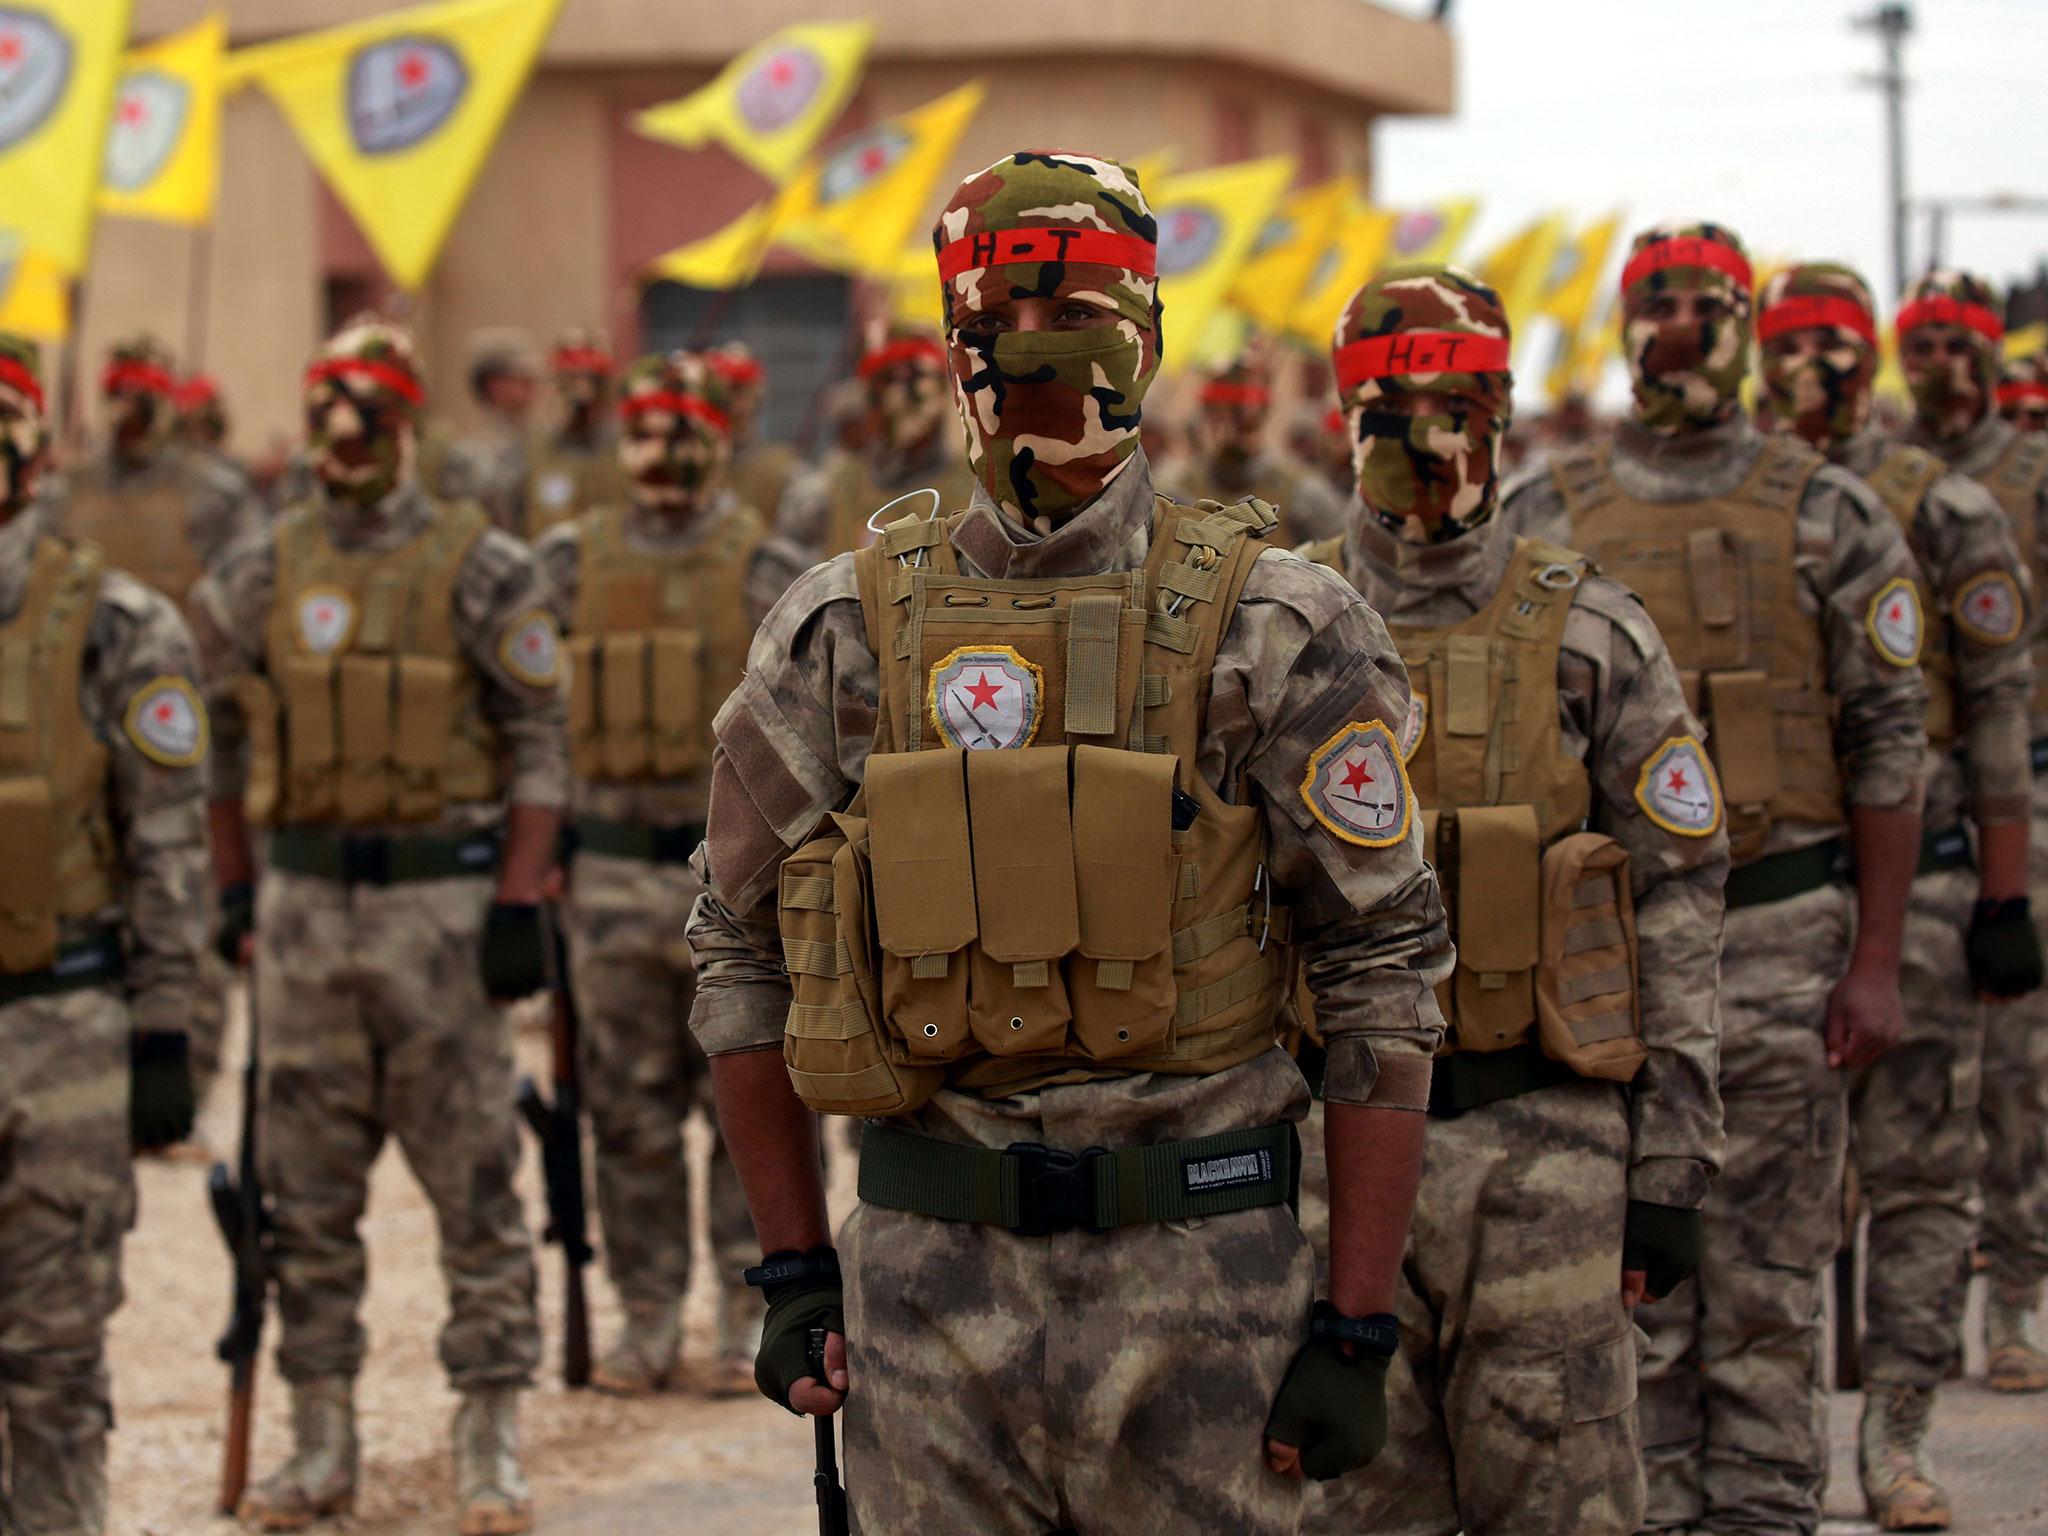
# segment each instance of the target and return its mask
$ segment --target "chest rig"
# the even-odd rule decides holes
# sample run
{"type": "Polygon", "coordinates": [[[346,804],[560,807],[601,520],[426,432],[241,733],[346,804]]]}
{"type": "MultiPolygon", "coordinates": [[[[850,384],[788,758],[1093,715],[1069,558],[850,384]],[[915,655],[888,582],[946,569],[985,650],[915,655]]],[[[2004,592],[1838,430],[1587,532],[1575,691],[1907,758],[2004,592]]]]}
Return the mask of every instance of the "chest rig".
{"type": "Polygon", "coordinates": [[[1711,756],[1725,796],[1732,860],[1740,866],[1761,856],[1775,820],[1839,827],[1845,816],[1844,788],[1833,742],[1837,705],[1828,688],[1821,620],[1801,607],[1796,567],[1797,511],[1807,485],[1824,461],[1807,446],[1773,436],[1742,483],[1727,495],[1686,502],[1654,503],[1632,499],[1613,476],[1607,443],[1572,451],[1556,460],[1552,474],[1570,513],[1574,542],[1606,573],[1638,594],[1667,643],[1693,709],[1709,725],[1711,756]]]}
{"type": "MultiPolygon", "coordinates": [[[[2048,434],[2017,432],[1981,482],[2005,512],[2025,570],[2031,573],[2034,603],[2048,598],[2048,553],[2040,536],[2038,503],[2042,485],[2048,481],[2048,434]]],[[[2035,692],[2030,706],[2038,736],[2044,717],[2048,717],[2048,630],[2037,618],[2032,650],[2035,673],[2035,692]]]]}
{"type": "Polygon", "coordinates": [[[62,527],[69,538],[91,541],[101,549],[108,565],[127,572],[171,598],[181,609],[204,568],[188,527],[192,499],[169,462],[161,461],[136,478],[133,486],[117,489],[106,481],[95,464],[74,478],[66,493],[62,527]]]}
{"type": "Polygon", "coordinates": [[[525,504],[527,525],[522,537],[534,544],[555,527],[596,509],[618,505],[625,493],[623,473],[618,464],[615,444],[602,441],[590,448],[575,447],[552,438],[534,448],[525,504]]]}
{"type": "Polygon", "coordinates": [[[118,888],[116,845],[106,803],[107,752],[80,710],[79,691],[87,632],[104,562],[92,545],[72,546],[46,536],[36,544],[21,610],[0,629],[0,850],[0,974],[20,974],[48,968],[57,957],[59,918],[86,917],[115,899],[118,888]]]}
{"type": "Polygon", "coordinates": [[[1953,622],[1947,602],[1931,583],[1932,559],[1918,512],[1925,497],[1947,468],[1937,456],[1904,444],[1890,444],[1866,482],[1885,504],[1899,526],[1914,560],[1914,580],[1926,629],[1919,663],[1929,694],[1926,728],[1931,748],[1946,751],[1956,737],[1956,671],[1953,653],[1953,622]]]}
{"type": "Polygon", "coordinates": [[[882,676],[873,752],[854,808],[784,864],[781,893],[785,953],[794,988],[784,1053],[799,1095],[821,1112],[903,1114],[945,1085],[995,1098],[1046,1084],[1137,1072],[1207,1075],[1241,1063],[1272,1045],[1287,966],[1288,921],[1265,883],[1263,817],[1256,806],[1230,803],[1194,770],[1217,649],[1272,518],[1249,506],[1203,513],[1160,500],[1144,569],[1084,577],[999,581],[962,575],[949,538],[959,519],[895,522],[856,561],[865,621],[882,676]]]}
{"type": "Polygon", "coordinates": [[[744,595],[745,574],[767,533],[753,512],[738,508],[692,549],[654,553],[627,545],[624,509],[610,508],[583,518],[578,593],[568,650],[573,670],[568,719],[572,766],[582,779],[621,782],[680,779],[709,766],[712,716],[741,679],[752,635],[744,595]]]}
{"type": "Polygon", "coordinates": [[[454,590],[462,565],[487,523],[483,512],[466,504],[438,504],[434,521],[402,546],[384,551],[344,549],[330,538],[315,503],[285,513],[275,532],[276,586],[264,638],[268,678],[245,678],[235,688],[249,725],[251,756],[248,812],[252,819],[293,824],[365,825],[433,820],[450,803],[492,800],[499,789],[499,743],[482,709],[480,682],[454,634],[454,590]]]}

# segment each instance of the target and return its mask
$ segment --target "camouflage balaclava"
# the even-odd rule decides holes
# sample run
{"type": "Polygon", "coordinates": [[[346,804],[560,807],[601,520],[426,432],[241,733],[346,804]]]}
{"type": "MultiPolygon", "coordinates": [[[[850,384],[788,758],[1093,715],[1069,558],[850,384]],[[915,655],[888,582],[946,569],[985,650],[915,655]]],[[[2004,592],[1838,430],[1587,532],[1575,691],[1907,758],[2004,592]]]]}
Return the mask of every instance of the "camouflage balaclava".
{"type": "Polygon", "coordinates": [[[172,355],[162,342],[147,333],[137,333],[121,339],[111,347],[101,378],[102,395],[109,405],[109,426],[117,445],[125,451],[140,453],[170,434],[173,423],[173,401],[177,386],[172,355]]]}
{"type": "Polygon", "coordinates": [[[1935,269],[1914,283],[1903,298],[1896,320],[1901,370],[1910,390],[1921,426],[1936,439],[1953,439],[1965,435],[1989,413],[2001,366],[2004,330],[2002,302],[1990,284],[1971,273],[1956,269],[1935,269]],[[1943,345],[1933,359],[1915,359],[1909,343],[1915,332],[1931,331],[1938,342],[1962,341],[1961,349],[1943,345]]]}
{"type": "Polygon", "coordinates": [[[632,501],[643,510],[683,518],[706,504],[720,484],[731,453],[731,388],[707,354],[679,350],[643,357],[627,371],[622,382],[620,412],[625,424],[618,451],[632,501]]]}
{"type": "Polygon", "coordinates": [[[1258,454],[1270,412],[1272,394],[1270,372],[1263,359],[1247,354],[1203,372],[1196,397],[1201,441],[1215,459],[1226,468],[1242,469],[1258,454]]]}
{"type": "Polygon", "coordinates": [[[765,369],[753,351],[745,342],[736,339],[724,343],[706,355],[711,366],[726,383],[730,392],[734,443],[744,443],[751,439],[756,427],[765,386],[765,369]]]}
{"type": "Polygon", "coordinates": [[[1734,232],[1710,222],[1659,226],[1636,235],[1623,271],[1621,296],[1624,355],[1633,383],[1635,418],[1646,429],[1666,436],[1706,428],[1732,418],[1740,409],[1740,391],[1748,366],[1753,275],[1744,248],[1734,232]],[[1646,311],[1659,295],[1684,292],[1721,298],[1731,311],[1726,318],[1703,323],[1652,318],[1646,311]]]}
{"type": "Polygon", "coordinates": [[[204,374],[192,374],[179,383],[173,396],[176,434],[185,441],[215,448],[225,441],[229,429],[225,408],[217,381],[204,374]]]}
{"type": "Polygon", "coordinates": [[[549,357],[550,377],[572,428],[589,428],[602,410],[616,364],[603,334],[583,327],[571,327],[558,334],[549,357]]]}
{"type": "Polygon", "coordinates": [[[1758,300],[1757,327],[1763,404],[1777,428],[1794,432],[1824,451],[1848,441],[1869,422],[1878,357],[1873,301],[1866,285],[1853,269],[1833,263],[1804,263],[1780,270],[1767,282],[1758,300]]]}
{"type": "Polygon", "coordinates": [[[1374,277],[1355,294],[1334,331],[1332,361],[1345,416],[1358,495],[1382,524],[1409,542],[1421,544],[1453,540],[1490,519],[1497,501],[1501,445],[1512,416],[1511,331],[1495,290],[1458,268],[1435,264],[1395,266],[1374,277]],[[1414,415],[1398,407],[1421,395],[1429,408],[1414,415]]]}
{"type": "Polygon", "coordinates": [[[955,192],[934,229],[955,398],[966,433],[970,467],[985,491],[1014,517],[1034,527],[1050,528],[1095,498],[1122,472],[1138,445],[1143,401],[1160,363],[1156,221],[1133,172],[1114,161],[1060,152],[1018,152],[971,177],[955,192]],[[1114,325],[1077,330],[1009,331],[980,336],[967,328],[977,314],[1003,301],[1024,297],[1084,300],[1116,315],[1114,325]]]}
{"type": "Polygon", "coordinates": [[[416,416],[425,401],[410,335],[403,328],[377,315],[361,315],[350,321],[316,352],[305,376],[305,410],[313,467],[330,497],[360,507],[374,506],[412,477],[416,451],[416,416]]]}
{"type": "Polygon", "coordinates": [[[855,368],[870,411],[870,440],[885,456],[906,463],[931,444],[945,424],[949,406],[947,356],[936,335],[921,327],[892,324],[875,328],[855,368]]]}
{"type": "Polygon", "coordinates": [[[49,441],[40,352],[34,341],[15,334],[0,332],[0,522],[6,522],[31,502],[49,441]]]}
{"type": "Polygon", "coordinates": [[[2003,418],[2023,431],[2048,431],[2048,351],[2007,361],[1997,392],[1998,409],[2003,418]]]}

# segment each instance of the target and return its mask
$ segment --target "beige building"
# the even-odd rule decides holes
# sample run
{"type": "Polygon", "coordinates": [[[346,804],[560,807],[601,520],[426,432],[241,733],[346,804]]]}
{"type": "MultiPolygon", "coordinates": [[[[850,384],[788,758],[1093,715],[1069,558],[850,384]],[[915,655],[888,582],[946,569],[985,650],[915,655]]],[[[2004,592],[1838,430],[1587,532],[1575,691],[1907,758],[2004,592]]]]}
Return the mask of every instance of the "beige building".
{"type": "MultiPolygon", "coordinates": [[[[638,279],[648,259],[714,230],[765,194],[765,183],[719,148],[685,153],[634,134],[632,114],[703,84],[729,58],[783,24],[819,17],[815,1],[567,0],[533,82],[514,113],[411,315],[421,337],[437,410],[464,418],[463,339],[476,326],[522,324],[541,341],[565,324],[605,324],[621,352],[713,334],[745,334],[771,368],[771,429],[794,430],[818,384],[842,367],[851,318],[862,299],[845,279],[777,255],[760,282],[728,299],[638,279]]],[[[993,87],[934,197],[934,210],[958,177],[1020,145],[1081,148],[1130,157],[1171,146],[1184,170],[1269,152],[1293,154],[1304,182],[1349,170],[1371,182],[1373,121],[1384,113],[1446,113],[1453,103],[1453,44],[1445,29],[1360,0],[1041,0],[1021,6],[937,0],[878,0],[823,8],[837,15],[872,15],[879,28],[865,78],[835,135],[920,104],[975,76],[993,87]]],[[[88,360],[123,330],[152,327],[222,380],[244,452],[297,432],[298,379],[307,353],[328,326],[388,292],[359,230],[325,189],[271,103],[250,91],[228,105],[220,214],[210,236],[125,220],[102,221],[83,321],[88,360]]],[[[246,44],[392,10],[391,0],[228,0],[234,43],[246,44]]],[[[137,0],[136,31],[146,38],[196,20],[207,0],[137,0]]]]}

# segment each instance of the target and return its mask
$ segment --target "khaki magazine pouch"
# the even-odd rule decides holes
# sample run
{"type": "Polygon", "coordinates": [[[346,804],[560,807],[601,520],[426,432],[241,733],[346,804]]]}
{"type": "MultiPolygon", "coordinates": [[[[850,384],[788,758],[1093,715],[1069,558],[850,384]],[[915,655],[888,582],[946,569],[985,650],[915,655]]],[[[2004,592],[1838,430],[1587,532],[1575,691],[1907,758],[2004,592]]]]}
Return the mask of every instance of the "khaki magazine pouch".
{"type": "Polygon", "coordinates": [[[0,974],[16,975],[47,969],[57,957],[58,917],[52,897],[58,849],[56,823],[50,781],[42,777],[0,777],[0,844],[7,852],[0,860],[0,974]]]}
{"type": "Polygon", "coordinates": [[[980,1047],[995,1056],[1061,1054],[1072,1016],[1062,962],[1079,947],[1079,926],[1067,750],[1058,748],[950,753],[965,757],[972,844],[973,896],[981,935],[970,960],[969,1025],[980,1047]]]}
{"type": "Polygon", "coordinates": [[[1457,1049],[1490,1053],[1524,1043],[1536,1022],[1534,989],[1539,950],[1539,890],[1540,838],[1532,805],[1460,808],[1454,815],[1459,876],[1456,895],[1458,965],[1453,982],[1457,1049]]]}
{"type": "Polygon", "coordinates": [[[979,933],[967,796],[967,754],[953,752],[879,754],[869,759],[865,792],[874,846],[888,851],[873,866],[873,905],[879,942],[883,1013],[911,1058],[944,1063],[961,1057],[968,1045],[969,949],[979,933]]]}
{"type": "Polygon", "coordinates": [[[1732,855],[1737,864],[1761,856],[1771,827],[1770,805],[1781,793],[1779,735],[1772,682],[1762,670],[1709,673],[1703,680],[1703,712],[1709,728],[1709,745],[1726,806],[1732,855]]]}
{"type": "Polygon", "coordinates": [[[1632,1080],[1648,1055],[1641,1039],[1638,944],[1627,851],[1618,842],[1600,833],[1582,832],[1561,839],[1545,853],[1542,864],[1542,951],[1537,973],[1537,1002],[1540,1044],[1544,1054],[1584,1077],[1625,1083],[1632,1080]]]}

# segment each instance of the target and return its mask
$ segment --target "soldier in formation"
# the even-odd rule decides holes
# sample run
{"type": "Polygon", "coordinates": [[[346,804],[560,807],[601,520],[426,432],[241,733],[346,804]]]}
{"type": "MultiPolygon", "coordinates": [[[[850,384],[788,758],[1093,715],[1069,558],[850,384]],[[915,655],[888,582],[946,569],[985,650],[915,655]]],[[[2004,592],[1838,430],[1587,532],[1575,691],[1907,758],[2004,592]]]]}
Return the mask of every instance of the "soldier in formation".
{"type": "MultiPolygon", "coordinates": [[[[572,685],[569,743],[574,780],[568,913],[572,982],[581,1018],[585,1092],[595,1132],[596,1180],[606,1262],[625,1316],[621,1336],[594,1366],[592,1384],[628,1396],[662,1390],[678,1374],[679,1308],[690,1273],[691,1199],[680,1130],[692,1107],[712,1108],[708,1064],[686,1029],[695,982],[684,927],[701,885],[686,863],[701,841],[710,785],[713,713],[739,683],[756,625],[809,559],[769,533],[764,518],[726,485],[733,427],[731,390],[715,356],[679,352],[642,359],[624,378],[620,404],[625,421],[618,447],[627,492],[552,532],[539,547],[568,644],[572,685]]],[[[761,1303],[740,1281],[753,1241],[746,1206],[722,1140],[713,1140],[709,1226],[720,1291],[716,1358],[698,1382],[718,1396],[750,1390],[761,1303]]]]}
{"type": "Polygon", "coordinates": [[[1751,347],[1752,272],[1738,237],[1717,224],[1656,227],[1635,237],[1623,271],[1621,306],[1634,409],[1609,439],[1563,453],[1509,483],[1501,516],[1510,530],[1578,549],[1644,600],[1709,735],[1710,766],[1724,798],[1731,852],[1721,970],[1719,1080],[1726,1136],[1722,1167],[1707,1196],[1702,1266],[1694,1280],[1637,1313],[1650,1341],[1638,1391],[1648,1488],[1646,1530],[1811,1534],[1827,1470],[1820,1277],[1839,1244],[1849,1074],[1876,1061],[1901,1035],[1900,941],[1919,851],[1926,690],[1917,671],[1924,630],[1912,559],[1893,515],[1857,480],[1796,438],[1760,435],[1740,403],[1751,347]],[[1844,857],[1854,861],[1854,895],[1838,875],[1844,857]]]}
{"type": "Polygon", "coordinates": [[[611,408],[615,362],[602,335],[574,327],[559,335],[549,358],[549,372],[561,416],[553,432],[533,448],[522,537],[536,544],[553,528],[588,511],[618,504],[624,487],[619,465],[618,437],[611,408]]]}
{"type": "Polygon", "coordinates": [[[2048,352],[2039,352],[2005,361],[1996,395],[2000,417],[2022,431],[2039,432],[2048,431],[2048,352]]]}
{"type": "Polygon", "coordinates": [[[735,339],[713,350],[708,357],[728,388],[731,402],[732,450],[728,481],[742,504],[773,518],[792,480],[803,470],[803,461],[791,445],[764,437],[762,415],[767,385],[766,369],[750,347],[735,339]]]}
{"type": "Polygon", "coordinates": [[[541,374],[540,362],[528,333],[512,328],[485,328],[469,338],[468,386],[481,419],[473,432],[443,440],[437,434],[426,443],[421,478],[430,493],[447,502],[469,501],[481,507],[498,529],[521,538],[528,533],[529,493],[533,478],[532,416],[541,374]]]}
{"type": "Polygon", "coordinates": [[[206,374],[193,373],[178,381],[174,395],[173,436],[194,458],[238,481],[243,499],[255,495],[255,482],[247,466],[227,450],[230,425],[226,403],[217,380],[206,374]]]}
{"type": "Polygon", "coordinates": [[[1715,994],[1727,845],[1717,784],[1665,644],[1638,600],[1566,548],[1499,534],[1499,453],[1512,411],[1509,323],[1493,290],[1453,267],[1417,266],[1383,272],[1355,295],[1338,327],[1333,360],[1357,467],[1349,533],[1302,552],[1339,570],[1389,625],[1415,699],[1400,737],[1423,815],[1425,853],[1443,881],[1459,965],[1442,998],[1449,1034],[1432,1081],[1422,1183],[1398,1298],[1403,1346],[1390,1375],[1391,1440],[1383,1456],[1314,1499],[1304,1530],[1322,1535],[1545,1531],[1632,1536],[1644,1516],[1632,1307],[1671,1293],[1701,1262],[1703,1206],[1721,1151],[1715,994]]]}
{"type": "Polygon", "coordinates": [[[394,1135],[436,1212],[450,1307],[439,1354],[460,1402],[454,1424],[455,1486],[462,1536],[523,1532],[533,1519],[517,1446],[517,1403],[539,1360],[534,1261],[518,1192],[511,1032],[496,1002],[531,995],[543,982],[539,901],[568,787],[560,642],[551,589],[534,554],[470,505],[440,502],[416,484],[414,422],[424,396],[406,333],[367,317],[347,324],[311,360],[303,392],[318,493],[227,552],[195,595],[200,641],[220,729],[212,815],[224,910],[254,913],[253,1007],[263,1078],[263,1179],[275,1208],[270,1260],[282,1318],[278,1365],[291,1390],[289,1458],[246,1496],[241,1514],[257,1530],[292,1530],[353,1507],[360,1463],[352,1393],[366,1344],[358,1316],[367,1266],[358,1230],[372,1163],[394,1135]],[[268,825],[267,867],[257,883],[248,825],[268,825]]]}
{"type": "Polygon", "coordinates": [[[1272,504],[1281,520],[1279,539],[1284,547],[1341,534],[1345,500],[1309,462],[1266,444],[1273,394],[1272,370],[1266,359],[1247,354],[1203,373],[1198,382],[1195,411],[1188,424],[1189,452],[1162,472],[1170,490],[1190,501],[1209,499],[1228,505],[1253,495],[1272,504]]]}

